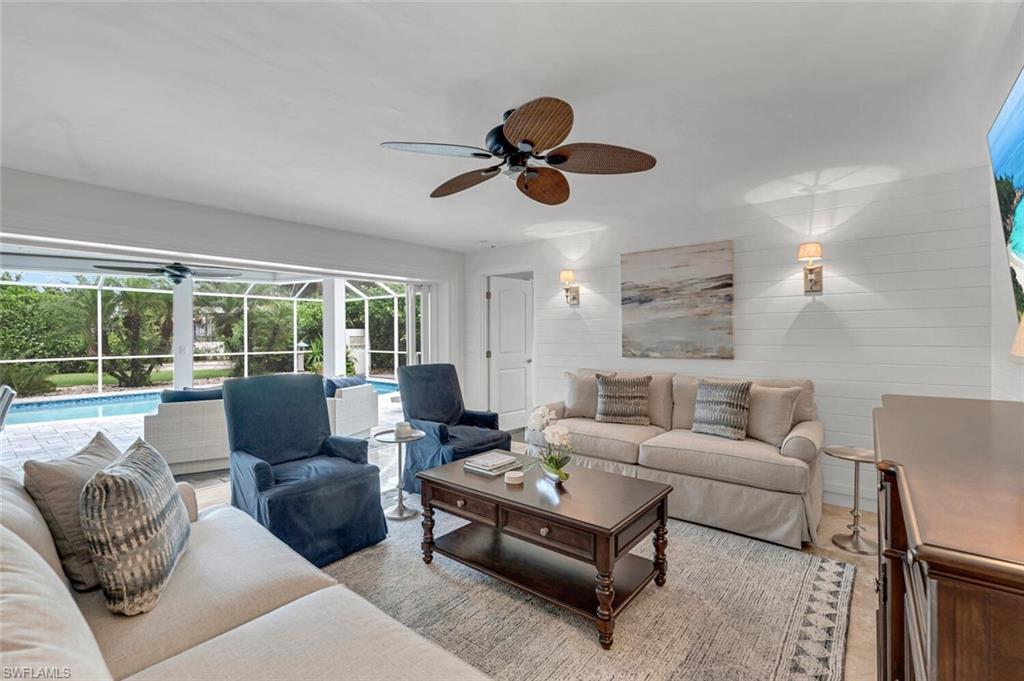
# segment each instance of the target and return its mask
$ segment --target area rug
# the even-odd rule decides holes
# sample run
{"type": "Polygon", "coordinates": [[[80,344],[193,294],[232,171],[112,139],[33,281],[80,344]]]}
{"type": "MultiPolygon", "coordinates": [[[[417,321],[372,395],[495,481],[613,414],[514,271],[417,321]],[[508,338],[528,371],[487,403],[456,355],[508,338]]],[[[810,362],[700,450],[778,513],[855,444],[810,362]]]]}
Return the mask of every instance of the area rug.
{"type": "MultiPolygon", "coordinates": [[[[421,562],[419,521],[390,522],[388,540],[326,567],[326,571],[385,612],[496,679],[512,681],[571,679],[606,681],[614,679],[669,679],[710,681],[841,680],[855,566],[715,530],[674,520],[669,522],[668,577],[665,587],[648,586],[616,621],[613,648],[607,652],[600,647],[593,623],[437,554],[431,566],[421,562]]],[[[465,523],[461,520],[437,511],[435,537],[465,523]]],[[[643,542],[632,551],[650,558],[654,552],[650,542],[643,542]]]]}

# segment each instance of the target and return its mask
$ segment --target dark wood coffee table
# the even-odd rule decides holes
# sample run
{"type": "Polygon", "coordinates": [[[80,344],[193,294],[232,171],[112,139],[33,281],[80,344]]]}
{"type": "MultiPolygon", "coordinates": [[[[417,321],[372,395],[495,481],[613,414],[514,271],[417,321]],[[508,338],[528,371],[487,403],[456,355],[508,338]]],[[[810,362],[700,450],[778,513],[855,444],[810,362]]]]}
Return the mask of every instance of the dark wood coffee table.
{"type": "MultiPolygon", "coordinates": [[[[664,484],[570,466],[570,480],[559,486],[544,477],[538,466],[527,471],[524,485],[507,485],[501,476],[492,478],[464,471],[462,460],[416,474],[422,485],[423,562],[431,564],[434,552],[441,554],[595,621],[601,645],[607,650],[612,644],[615,619],[652,579],[661,587],[666,580],[667,498],[673,487],[664,484]],[[435,508],[472,522],[439,537],[433,536],[435,508]],[[628,551],[653,531],[654,561],[632,554],[628,551]]],[[[536,459],[518,456],[526,465],[536,459]]]]}

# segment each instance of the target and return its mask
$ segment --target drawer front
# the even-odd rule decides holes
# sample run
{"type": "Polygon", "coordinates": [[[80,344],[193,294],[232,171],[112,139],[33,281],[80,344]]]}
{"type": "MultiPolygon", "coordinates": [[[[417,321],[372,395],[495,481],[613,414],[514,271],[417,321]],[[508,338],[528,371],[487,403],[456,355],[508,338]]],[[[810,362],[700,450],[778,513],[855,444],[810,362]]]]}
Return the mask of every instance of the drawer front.
{"type": "Polygon", "coordinates": [[[654,530],[658,522],[658,506],[653,506],[641,516],[635,520],[615,537],[615,553],[616,559],[626,552],[654,530]]]}
{"type": "Polygon", "coordinates": [[[450,513],[470,520],[484,523],[494,526],[497,521],[497,505],[486,500],[454,490],[431,486],[431,505],[450,513]]]}
{"type": "Polygon", "coordinates": [[[511,509],[501,509],[501,527],[507,533],[569,555],[587,560],[593,560],[595,555],[595,537],[587,532],[551,521],[541,517],[511,509]]]}

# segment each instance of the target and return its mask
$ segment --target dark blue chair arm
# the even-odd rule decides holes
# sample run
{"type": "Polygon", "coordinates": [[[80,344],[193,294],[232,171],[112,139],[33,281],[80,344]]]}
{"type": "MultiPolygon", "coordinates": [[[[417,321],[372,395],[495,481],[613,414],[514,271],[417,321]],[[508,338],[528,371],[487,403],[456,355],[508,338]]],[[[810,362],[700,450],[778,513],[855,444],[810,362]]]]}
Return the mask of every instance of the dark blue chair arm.
{"type": "Polygon", "coordinates": [[[409,419],[409,423],[414,429],[418,429],[424,431],[428,437],[442,444],[448,443],[449,439],[448,428],[446,424],[418,419],[409,419]]]}
{"type": "Polygon", "coordinates": [[[495,430],[499,429],[499,418],[497,413],[489,411],[481,411],[465,410],[460,420],[459,425],[464,425],[495,430]]]}
{"type": "Polygon", "coordinates": [[[368,441],[337,435],[332,435],[325,439],[321,448],[321,453],[331,457],[343,458],[358,464],[364,464],[368,462],[368,441]]]}
{"type": "Polygon", "coordinates": [[[231,469],[237,473],[240,479],[249,482],[256,491],[261,492],[271,488],[274,484],[273,473],[269,463],[242,450],[234,450],[230,452],[229,463],[231,469]]]}

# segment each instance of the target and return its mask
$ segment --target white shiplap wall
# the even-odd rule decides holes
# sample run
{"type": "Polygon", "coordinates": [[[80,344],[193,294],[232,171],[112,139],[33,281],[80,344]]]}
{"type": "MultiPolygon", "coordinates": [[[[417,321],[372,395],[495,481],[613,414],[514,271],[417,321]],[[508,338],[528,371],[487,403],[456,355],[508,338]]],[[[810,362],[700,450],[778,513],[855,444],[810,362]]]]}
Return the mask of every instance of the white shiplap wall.
{"type": "MultiPolygon", "coordinates": [[[[562,371],[580,366],[669,371],[718,376],[809,377],[816,382],[818,407],[828,443],[872,447],[871,411],[885,392],[987,398],[991,395],[990,328],[990,180],[986,168],[975,169],[809,196],[793,196],[757,205],[673,219],[637,213],[636,224],[603,229],[600,223],[575,223],[575,228],[592,230],[570,236],[467,255],[466,381],[468,402],[477,407],[486,407],[486,377],[482,371],[483,283],[486,274],[532,270],[535,276],[535,402],[541,403],[562,398],[562,371]],[[734,240],[735,272],[735,360],[654,360],[622,358],[620,349],[619,260],[620,253],[720,240],[734,240]],[[824,244],[824,295],[813,297],[803,295],[801,265],[795,259],[797,243],[807,240],[808,229],[824,244]],[[583,302],[576,309],[566,306],[557,277],[560,268],[575,268],[583,302]]],[[[826,499],[841,503],[851,501],[853,472],[842,462],[825,459],[826,499]]],[[[861,489],[864,502],[873,508],[874,491],[869,483],[861,489]]]]}

